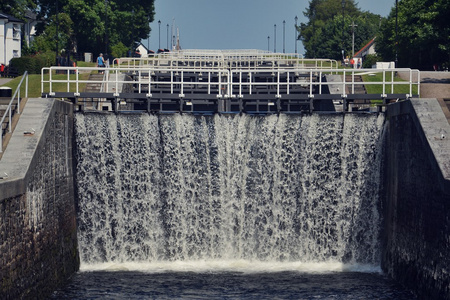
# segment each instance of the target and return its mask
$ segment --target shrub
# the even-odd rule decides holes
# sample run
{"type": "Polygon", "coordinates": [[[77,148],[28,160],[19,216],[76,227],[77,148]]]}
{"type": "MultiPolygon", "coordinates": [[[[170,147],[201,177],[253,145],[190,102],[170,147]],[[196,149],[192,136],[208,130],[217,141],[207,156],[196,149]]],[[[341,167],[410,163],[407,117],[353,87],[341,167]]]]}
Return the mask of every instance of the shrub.
{"type": "Polygon", "coordinates": [[[13,58],[10,63],[11,68],[14,68],[18,73],[18,75],[23,75],[26,70],[30,74],[40,74],[42,68],[51,66],[55,59],[55,54],[52,52],[43,52],[45,53],[40,53],[33,56],[25,56],[17,58],[13,58]]]}
{"type": "Polygon", "coordinates": [[[372,66],[376,64],[376,62],[382,61],[382,58],[375,54],[369,54],[367,55],[366,55],[363,61],[363,68],[372,68],[372,66]]]}

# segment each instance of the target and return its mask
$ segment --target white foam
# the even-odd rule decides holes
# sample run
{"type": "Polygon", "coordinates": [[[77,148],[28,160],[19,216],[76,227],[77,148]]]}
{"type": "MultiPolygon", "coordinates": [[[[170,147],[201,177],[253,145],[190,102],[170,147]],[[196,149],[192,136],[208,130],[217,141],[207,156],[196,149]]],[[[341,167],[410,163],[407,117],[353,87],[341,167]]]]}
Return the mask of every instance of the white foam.
{"type": "Polygon", "coordinates": [[[229,272],[236,272],[248,274],[255,273],[299,272],[304,273],[319,273],[346,272],[377,273],[382,273],[380,266],[364,264],[346,264],[339,262],[311,262],[307,263],[301,262],[267,262],[243,260],[199,260],[197,261],[177,261],[169,262],[165,261],[157,262],[136,262],[116,263],[110,262],[106,263],[86,264],[81,265],[80,271],[84,272],[101,271],[133,271],[149,273],[180,272],[212,273],[229,272]]]}
{"type": "Polygon", "coordinates": [[[76,117],[77,151],[78,216],[80,256],[83,268],[144,270],[152,272],[184,270],[205,272],[222,271],[254,272],[287,271],[320,272],[371,270],[371,265],[380,265],[380,230],[379,201],[381,154],[380,133],[383,119],[376,116],[334,115],[289,116],[275,115],[265,117],[239,116],[216,116],[209,118],[186,115],[157,116],[143,115],[81,115],[76,117]],[[114,264],[114,262],[140,261],[134,264],[114,264]],[[348,266],[342,262],[356,263],[348,266]]]}

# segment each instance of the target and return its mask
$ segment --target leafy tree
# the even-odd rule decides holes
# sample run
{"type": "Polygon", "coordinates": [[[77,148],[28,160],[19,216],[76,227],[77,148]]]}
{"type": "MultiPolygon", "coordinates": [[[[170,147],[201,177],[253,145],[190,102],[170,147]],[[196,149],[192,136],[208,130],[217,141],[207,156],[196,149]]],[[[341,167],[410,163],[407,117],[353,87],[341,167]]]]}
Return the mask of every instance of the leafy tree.
{"type": "Polygon", "coordinates": [[[447,19],[450,14],[450,2],[447,0],[402,0],[398,2],[398,17],[396,18],[396,8],[393,7],[387,19],[383,22],[380,35],[377,40],[376,51],[386,60],[395,61],[397,57],[399,67],[406,67],[426,69],[431,69],[435,64],[445,68],[449,66],[450,58],[450,24],[447,19]],[[396,36],[396,19],[398,20],[398,28],[396,36]]]}
{"type": "Polygon", "coordinates": [[[6,14],[11,15],[24,21],[25,13],[28,9],[32,9],[36,8],[36,6],[35,1],[31,0],[1,0],[0,3],[0,11],[6,14]]]}
{"type": "MultiPolygon", "coordinates": [[[[128,47],[132,47],[136,43],[142,39],[147,38],[150,32],[149,23],[153,21],[154,11],[154,0],[130,0],[126,1],[112,0],[70,0],[66,1],[56,0],[35,0],[40,8],[39,12],[39,16],[44,18],[54,20],[50,23],[43,22],[38,29],[38,35],[45,34],[46,27],[51,26],[57,29],[60,25],[53,16],[63,13],[68,16],[73,23],[72,29],[73,37],[69,39],[72,43],[79,53],[88,52],[95,52],[93,53],[106,52],[111,53],[111,46],[121,43],[128,47]]],[[[68,47],[67,42],[63,40],[64,47],[68,47]]],[[[47,34],[45,38],[51,38],[51,35],[47,34]]],[[[52,45],[57,46],[52,41],[52,45]]]]}
{"type": "Polygon", "coordinates": [[[358,8],[353,0],[346,0],[343,14],[342,0],[311,0],[309,6],[303,14],[310,20],[306,23],[301,23],[299,27],[300,34],[299,37],[302,41],[306,51],[306,57],[313,58],[330,58],[338,60],[342,58],[342,49],[346,56],[351,55],[352,51],[352,24],[357,25],[354,27],[355,33],[355,52],[363,46],[373,38],[378,30],[381,16],[366,12],[361,12],[358,8]]]}
{"type": "Polygon", "coordinates": [[[36,53],[40,52],[53,51],[58,48],[59,49],[71,49],[74,43],[74,39],[73,30],[74,25],[72,21],[68,15],[64,13],[60,13],[60,14],[50,17],[44,30],[40,35],[35,38],[31,46],[31,52],[36,53]]]}

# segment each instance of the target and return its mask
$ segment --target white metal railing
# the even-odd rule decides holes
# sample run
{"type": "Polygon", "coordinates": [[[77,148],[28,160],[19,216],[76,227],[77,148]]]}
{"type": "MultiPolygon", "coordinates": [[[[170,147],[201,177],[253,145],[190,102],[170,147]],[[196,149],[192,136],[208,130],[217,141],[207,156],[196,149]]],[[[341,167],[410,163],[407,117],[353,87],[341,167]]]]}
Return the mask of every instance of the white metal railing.
{"type": "Polygon", "coordinates": [[[113,68],[154,68],[193,69],[213,68],[220,69],[224,68],[233,69],[239,69],[243,68],[252,69],[259,69],[264,68],[268,69],[275,68],[307,68],[316,69],[320,68],[333,69],[338,69],[338,62],[334,60],[324,59],[304,59],[293,56],[287,56],[283,57],[275,56],[243,57],[236,57],[225,59],[222,57],[194,57],[190,56],[181,58],[162,55],[154,58],[121,58],[115,59],[112,65],[113,68]]]}
{"type": "Polygon", "coordinates": [[[330,84],[338,86],[340,95],[344,98],[351,94],[355,94],[355,87],[359,85],[381,85],[382,91],[379,98],[385,98],[389,94],[395,94],[398,86],[407,86],[408,93],[396,92],[409,97],[413,96],[413,87],[417,86],[417,94],[420,94],[420,71],[411,69],[337,69],[275,68],[271,69],[263,68],[250,69],[204,68],[141,68],[109,68],[102,81],[80,80],[78,73],[105,70],[104,68],[58,67],[42,68],[42,94],[55,95],[54,84],[62,84],[68,88],[62,92],[74,93],[75,96],[80,95],[80,85],[90,83],[99,83],[103,85],[102,92],[109,93],[119,96],[122,85],[132,83],[137,89],[138,93],[146,92],[147,97],[152,97],[152,90],[159,88],[166,88],[168,93],[177,94],[181,98],[185,97],[184,91],[193,87],[204,88],[208,94],[216,94],[218,98],[227,98],[242,97],[244,88],[250,95],[258,86],[264,86],[277,91],[276,97],[282,97],[283,93],[288,94],[297,87],[307,88],[310,97],[314,97],[314,94],[323,94],[322,87],[330,84]],[[359,75],[371,75],[381,74],[382,80],[359,82],[355,81],[355,77],[359,75]],[[397,72],[409,72],[409,81],[393,81],[397,72]],[[322,81],[323,75],[339,75],[340,80],[329,82],[322,81]],[[254,78],[260,76],[270,76],[274,79],[269,82],[254,82],[254,78]],[[54,78],[55,71],[64,72],[68,75],[54,78]],[[133,73],[134,81],[126,81],[125,76],[133,73]],[[198,81],[192,81],[193,76],[186,76],[186,74],[195,74],[198,81]],[[351,80],[346,82],[346,75],[350,76],[351,80]],[[157,80],[164,75],[164,80],[157,80]],[[213,82],[213,78],[219,80],[213,82]],[[49,77],[48,81],[45,77],[49,77]]]}
{"type": "MultiPolygon", "coordinates": [[[[2,118],[1,119],[0,124],[3,124],[7,116],[9,118],[8,125],[8,131],[11,132],[12,130],[12,106],[15,100],[17,100],[17,109],[17,113],[20,114],[20,108],[21,88],[24,81],[25,79],[25,98],[28,98],[28,73],[29,72],[25,71],[14,94],[13,95],[5,112],[2,118]],[[17,99],[16,98],[17,95],[17,99]]],[[[3,151],[3,130],[2,128],[2,132],[0,135],[0,153],[4,152],[3,151]]]]}

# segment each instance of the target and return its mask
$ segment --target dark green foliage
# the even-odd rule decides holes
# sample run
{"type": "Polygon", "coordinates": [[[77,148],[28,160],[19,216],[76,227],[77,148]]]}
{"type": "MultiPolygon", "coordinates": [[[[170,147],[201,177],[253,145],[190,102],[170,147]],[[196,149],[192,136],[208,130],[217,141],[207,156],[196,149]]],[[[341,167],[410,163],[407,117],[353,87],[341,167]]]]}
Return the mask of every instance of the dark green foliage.
{"type": "Polygon", "coordinates": [[[55,53],[51,52],[47,52],[39,54],[32,56],[25,56],[18,58],[13,58],[10,63],[10,66],[16,70],[19,75],[23,75],[26,70],[30,74],[40,74],[42,68],[51,66],[55,60],[55,53]]]}
{"type": "Polygon", "coordinates": [[[311,0],[309,7],[303,14],[309,19],[308,23],[301,23],[299,27],[299,37],[302,41],[306,51],[306,57],[311,58],[330,58],[338,60],[342,60],[342,50],[344,50],[344,56],[352,56],[352,24],[355,23],[355,52],[357,51],[373,38],[375,37],[379,27],[381,17],[372,13],[360,11],[353,0],[346,0],[344,10],[342,7],[342,0],[311,0]]]}
{"type": "Polygon", "coordinates": [[[36,1],[32,0],[1,0],[0,3],[0,11],[4,13],[15,17],[22,20],[25,20],[24,16],[27,9],[32,9],[36,7],[36,1]]]}
{"type": "MultiPolygon", "coordinates": [[[[78,53],[91,52],[95,55],[101,52],[111,53],[111,46],[121,43],[127,47],[131,48],[142,39],[147,38],[150,32],[149,23],[153,21],[154,11],[154,0],[130,0],[126,1],[112,0],[89,0],[87,1],[79,0],[57,1],[51,0],[36,0],[41,9],[40,16],[54,16],[57,12],[67,14],[70,20],[73,24],[68,31],[63,32],[67,38],[62,38],[62,43],[59,47],[70,51],[75,45],[78,53]]],[[[57,29],[61,24],[54,17],[51,25],[43,24],[39,29],[38,34],[45,33],[46,26],[52,26],[57,29]]],[[[52,30],[54,38],[59,30],[52,30]]]]}
{"type": "Polygon", "coordinates": [[[396,9],[394,4],[388,19],[383,22],[376,48],[377,52],[387,61],[393,61],[397,58],[399,67],[405,67],[418,68],[426,70],[431,70],[435,64],[440,68],[448,68],[450,60],[450,23],[448,19],[450,15],[450,1],[446,0],[400,0],[398,3],[398,35],[396,38],[396,9]],[[396,47],[396,41],[398,41],[398,46],[396,47]]]}
{"type": "Polygon", "coordinates": [[[382,58],[379,56],[375,54],[368,54],[370,55],[366,55],[364,60],[363,63],[362,67],[365,68],[370,68],[378,62],[382,61],[382,58]]]}

